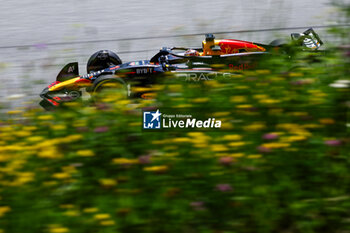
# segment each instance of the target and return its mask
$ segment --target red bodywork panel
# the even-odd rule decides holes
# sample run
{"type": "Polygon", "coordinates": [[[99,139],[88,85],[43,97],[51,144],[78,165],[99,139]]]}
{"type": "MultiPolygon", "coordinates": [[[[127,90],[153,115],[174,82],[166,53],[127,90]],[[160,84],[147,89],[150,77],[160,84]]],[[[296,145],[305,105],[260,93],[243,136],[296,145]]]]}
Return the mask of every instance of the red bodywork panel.
{"type": "Polygon", "coordinates": [[[231,39],[223,39],[225,40],[220,40],[219,43],[218,43],[221,48],[221,53],[225,54],[229,54],[243,52],[262,52],[266,51],[266,49],[251,42],[244,41],[231,39]]]}

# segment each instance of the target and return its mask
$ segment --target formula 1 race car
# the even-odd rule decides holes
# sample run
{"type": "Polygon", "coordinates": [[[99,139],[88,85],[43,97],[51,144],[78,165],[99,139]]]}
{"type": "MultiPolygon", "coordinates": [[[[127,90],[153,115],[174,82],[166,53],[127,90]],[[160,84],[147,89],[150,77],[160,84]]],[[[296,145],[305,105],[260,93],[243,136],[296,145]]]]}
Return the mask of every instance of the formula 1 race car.
{"type": "MultiPolygon", "coordinates": [[[[57,77],[55,82],[50,85],[43,90],[40,95],[43,99],[39,104],[44,108],[48,110],[53,109],[65,102],[75,101],[81,98],[84,87],[89,94],[93,95],[111,87],[122,89],[127,97],[145,98],[146,99],[151,97],[152,93],[145,91],[140,91],[134,92],[131,87],[150,87],[158,82],[165,72],[174,74],[180,77],[184,77],[186,81],[196,81],[207,80],[214,75],[219,73],[212,65],[219,64],[226,69],[234,71],[239,70],[255,69],[259,60],[277,50],[285,53],[285,44],[279,40],[274,40],[268,45],[238,40],[228,39],[216,40],[213,34],[207,34],[201,48],[179,48],[175,47],[171,48],[163,47],[151,60],[145,60],[123,63],[116,53],[108,50],[102,50],[93,54],[88,61],[87,66],[87,70],[88,74],[80,76],[77,62],[67,64],[60,72],[57,77]]],[[[292,40],[294,45],[302,46],[311,50],[317,50],[323,43],[311,27],[303,33],[295,33],[291,34],[292,40]]]]}

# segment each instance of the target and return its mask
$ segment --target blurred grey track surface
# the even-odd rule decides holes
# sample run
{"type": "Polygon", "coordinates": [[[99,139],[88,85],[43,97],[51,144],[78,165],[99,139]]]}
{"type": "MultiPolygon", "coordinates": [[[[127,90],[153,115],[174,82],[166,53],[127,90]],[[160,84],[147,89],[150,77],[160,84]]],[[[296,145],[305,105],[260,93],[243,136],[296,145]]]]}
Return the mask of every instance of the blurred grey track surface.
{"type": "MultiPolygon", "coordinates": [[[[326,0],[312,0],[308,1],[300,0],[241,0],[235,1],[223,0],[211,1],[207,0],[149,1],[124,0],[114,1],[82,0],[78,1],[54,0],[48,1],[36,0],[16,1],[2,1],[1,5],[0,26],[2,33],[0,40],[0,47],[11,47],[11,45],[35,45],[31,47],[16,47],[0,50],[0,96],[7,104],[6,108],[13,108],[22,105],[17,101],[5,99],[9,96],[25,95],[27,99],[35,99],[40,91],[49,83],[53,81],[60,69],[60,65],[73,61],[79,61],[81,73],[85,73],[85,64],[90,54],[101,49],[109,49],[120,53],[123,61],[142,59],[149,59],[161,46],[200,46],[203,36],[199,35],[208,32],[224,32],[217,37],[224,38],[234,38],[259,42],[268,43],[278,35],[287,36],[292,32],[243,32],[243,31],[270,28],[301,27],[311,25],[327,25],[336,23],[335,10],[326,0]],[[149,38],[144,40],[112,40],[120,38],[144,38],[149,38]],[[103,43],[75,43],[81,41],[104,41],[103,43]],[[180,34],[192,35],[181,37],[169,37],[166,35],[182,35],[180,34]],[[242,31],[233,35],[223,33],[231,31],[242,31]],[[127,51],[138,51],[133,54],[127,51]]],[[[327,37],[325,30],[319,30],[323,38],[327,37]]]]}

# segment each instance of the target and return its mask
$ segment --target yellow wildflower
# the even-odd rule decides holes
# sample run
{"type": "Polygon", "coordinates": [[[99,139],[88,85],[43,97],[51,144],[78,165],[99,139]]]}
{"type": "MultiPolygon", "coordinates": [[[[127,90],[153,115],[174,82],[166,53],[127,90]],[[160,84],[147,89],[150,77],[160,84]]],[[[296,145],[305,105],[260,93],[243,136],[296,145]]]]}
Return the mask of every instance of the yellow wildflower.
{"type": "Polygon", "coordinates": [[[215,112],[214,114],[213,112],[213,117],[222,117],[227,116],[231,114],[231,112],[215,112]]]}
{"type": "Polygon", "coordinates": [[[247,108],[251,108],[254,106],[247,104],[243,105],[237,105],[236,108],[244,109],[247,108]]]}
{"type": "Polygon", "coordinates": [[[189,108],[193,107],[192,104],[181,104],[174,106],[174,108],[189,108]]]}
{"type": "Polygon", "coordinates": [[[215,145],[211,145],[211,150],[215,152],[219,152],[226,151],[229,149],[225,146],[220,144],[213,144],[215,145]]]}
{"type": "Polygon", "coordinates": [[[11,209],[9,206],[0,206],[0,218],[4,216],[4,214],[12,210],[11,209]]]}
{"type": "Polygon", "coordinates": [[[289,143],[277,142],[271,142],[273,143],[268,143],[262,144],[263,147],[272,149],[285,148],[290,146],[290,144],[289,143]]]}
{"type": "Polygon", "coordinates": [[[50,233],[65,233],[69,232],[69,229],[64,227],[55,227],[50,229],[50,233]]]}
{"type": "Polygon", "coordinates": [[[95,155],[95,153],[91,150],[79,150],[75,153],[77,153],[77,155],[84,157],[90,157],[95,155]]]}
{"type": "Polygon", "coordinates": [[[167,140],[155,140],[151,142],[153,143],[151,144],[157,145],[166,144],[167,142],[167,140]]]}
{"type": "Polygon", "coordinates": [[[270,78],[270,81],[277,82],[281,82],[285,80],[284,78],[278,77],[277,77],[270,78]]]}
{"type": "Polygon", "coordinates": [[[299,128],[291,130],[290,129],[290,133],[295,134],[299,136],[311,137],[309,136],[313,135],[308,131],[302,128],[297,129],[299,128]]]}
{"type": "Polygon", "coordinates": [[[1,149],[5,151],[23,151],[23,146],[16,144],[12,145],[9,145],[2,148],[1,149]]]}
{"type": "Polygon", "coordinates": [[[44,149],[38,153],[38,157],[44,158],[48,158],[55,159],[63,157],[61,156],[63,155],[59,153],[55,147],[52,148],[44,149]]]}
{"type": "Polygon", "coordinates": [[[209,101],[209,98],[205,97],[203,98],[196,98],[191,101],[194,103],[205,103],[209,101]]]}
{"type": "Polygon", "coordinates": [[[71,178],[71,175],[68,173],[56,173],[52,175],[53,178],[60,179],[64,179],[71,178]]]}
{"type": "Polygon", "coordinates": [[[278,123],[277,128],[279,128],[287,130],[294,130],[298,128],[299,128],[301,127],[297,124],[289,123],[282,123],[284,124],[279,124],[278,123]]]}
{"type": "Polygon", "coordinates": [[[21,130],[23,131],[18,131],[14,132],[14,135],[18,137],[27,137],[31,135],[32,134],[31,131],[27,131],[21,130]]]}
{"type": "Polygon", "coordinates": [[[10,110],[12,111],[8,111],[7,114],[12,115],[20,114],[24,112],[21,110],[10,110]]]}
{"type": "Polygon", "coordinates": [[[287,115],[296,116],[308,116],[308,113],[306,112],[292,112],[287,115]]]}
{"type": "Polygon", "coordinates": [[[262,99],[258,102],[264,104],[271,104],[280,103],[280,100],[274,99],[262,99]]]}
{"type": "Polygon", "coordinates": [[[73,217],[78,216],[81,214],[76,210],[69,210],[65,212],[62,214],[64,215],[73,217]]]}
{"type": "Polygon", "coordinates": [[[15,129],[14,128],[13,126],[4,126],[0,127],[0,128],[2,132],[11,132],[15,129]]]}
{"type": "Polygon", "coordinates": [[[249,87],[248,86],[240,85],[238,86],[236,86],[235,89],[248,89],[249,87]]]}
{"type": "Polygon", "coordinates": [[[16,140],[16,138],[12,136],[8,135],[2,137],[1,136],[2,140],[7,141],[11,141],[16,140]]]}
{"type": "Polygon", "coordinates": [[[237,134],[232,134],[230,135],[226,135],[221,139],[231,141],[241,140],[242,138],[242,136],[237,134]]]}
{"type": "Polygon", "coordinates": [[[161,166],[156,166],[146,167],[143,169],[144,171],[155,172],[163,172],[168,170],[168,167],[164,165],[159,165],[161,166]]]}
{"type": "Polygon", "coordinates": [[[270,70],[266,69],[262,69],[260,70],[256,70],[256,73],[262,75],[270,74],[272,72],[270,70]]]}
{"type": "Polygon", "coordinates": [[[291,72],[287,75],[289,75],[289,77],[302,77],[304,74],[300,72],[291,72]]]}
{"type": "Polygon", "coordinates": [[[37,142],[42,141],[46,138],[39,136],[34,136],[26,138],[27,141],[32,142],[37,142]]]}
{"type": "Polygon", "coordinates": [[[252,98],[257,99],[265,99],[269,98],[269,96],[264,94],[257,94],[252,96],[254,97],[252,98]]]}
{"type": "Polygon", "coordinates": [[[102,221],[101,220],[100,225],[107,226],[114,225],[115,223],[116,222],[112,220],[108,220],[106,221],[102,221]]]}
{"type": "Polygon", "coordinates": [[[67,136],[63,142],[68,143],[78,141],[82,139],[83,137],[82,135],[78,134],[75,134],[67,136]]]}
{"type": "Polygon", "coordinates": [[[96,208],[87,208],[83,209],[83,212],[86,213],[94,213],[98,211],[100,209],[96,208]]]}
{"type": "Polygon", "coordinates": [[[142,122],[132,122],[128,124],[130,125],[128,126],[135,127],[143,125],[142,124],[142,122]]]}
{"type": "Polygon", "coordinates": [[[158,85],[153,85],[152,88],[152,90],[157,91],[163,90],[165,87],[164,85],[156,84],[158,85]]]}
{"type": "Polygon", "coordinates": [[[171,157],[177,156],[180,154],[177,152],[173,152],[171,153],[165,153],[164,156],[171,157]]]}
{"type": "MultiPolygon", "coordinates": [[[[231,78],[242,78],[246,76],[239,74],[237,74],[233,75],[235,76],[231,76],[231,78]]],[[[229,72],[230,72],[230,70],[226,71],[229,72]]]]}
{"type": "Polygon", "coordinates": [[[47,186],[53,186],[59,184],[55,181],[47,181],[42,183],[44,184],[42,185],[47,186]]]}
{"type": "Polygon", "coordinates": [[[36,145],[36,146],[39,150],[41,148],[43,149],[50,148],[56,144],[56,141],[54,140],[45,140],[41,142],[36,145]]]}
{"type": "Polygon", "coordinates": [[[316,124],[306,124],[302,126],[304,127],[302,128],[310,128],[311,129],[320,128],[324,127],[324,126],[316,124]]]}
{"type": "Polygon", "coordinates": [[[139,160],[137,159],[120,158],[119,158],[116,158],[111,161],[115,164],[135,164],[139,163],[139,160]]]}
{"type": "Polygon", "coordinates": [[[104,213],[100,213],[102,214],[98,214],[94,215],[94,218],[98,220],[109,219],[110,218],[110,214],[104,213]]]}
{"type": "Polygon", "coordinates": [[[316,92],[318,93],[314,93],[313,96],[320,97],[324,97],[329,96],[325,93],[321,92],[316,92]]]}
{"type": "Polygon", "coordinates": [[[131,90],[133,92],[149,92],[153,91],[153,88],[147,87],[132,87],[131,90]]]}
{"type": "Polygon", "coordinates": [[[206,143],[195,143],[194,146],[196,148],[204,148],[208,147],[208,144],[206,143]]]}
{"type": "Polygon", "coordinates": [[[243,157],[244,155],[244,153],[234,153],[230,155],[230,157],[237,158],[243,157]]]}
{"type": "Polygon", "coordinates": [[[235,127],[231,124],[233,123],[227,122],[222,122],[221,129],[232,129],[235,127]]]}
{"type": "Polygon", "coordinates": [[[26,118],[31,118],[35,116],[36,115],[32,112],[25,112],[21,115],[26,118]]]}
{"type": "Polygon", "coordinates": [[[75,107],[79,107],[81,104],[78,102],[66,102],[65,105],[66,106],[73,108],[75,107]]]}
{"type": "Polygon", "coordinates": [[[192,140],[192,139],[185,137],[176,137],[178,138],[174,138],[170,141],[177,143],[191,142],[192,140]]]}
{"type": "Polygon", "coordinates": [[[75,167],[73,166],[66,166],[62,167],[62,170],[65,172],[72,174],[72,173],[76,173],[77,171],[75,167]]]}
{"type": "Polygon", "coordinates": [[[230,98],[230,102],[236,103],[240,103],[248,101],[246,100],[248,99],[244,96],[231,96],[230,98]]]}
{"type": "Polygon", "coordinates": [[[28,131],[33,131],[37,129],[37,127],[35,126],[25,126],[24,125],[23,130],[28,131]]]}
{"type": "Polygon", "coordinates": [[[306,140],[307,138],[307,137],[300,135],[293,135],[295,136],[283,137],[282,136],[281,141],[286,142],[290,142],[299,141],[306,140]]]}
{"type": "Polygon", "coordinates": [[[117,181],[113,179],[103,178],[104,179],[99,179],[99,183],[103,186],[113,186],[117,185],[117,181]]]}
{"type": "Polygon", "coordinates": [[[73,123],[73,127],[82,127],[86,126],[87,122],[86,124],[86,120],[78,119],[79,120],[75,120],[73,123]]]}
{"type": "Polygon", "coordinates": [[[42,116],[38,116],[38,120],[52,120],[55,118],[51,115],[40,115],[42,116]]]}
{"type": "Polygon", "coordinates": [[[172,85],[168,85],[169,91],[172,92],[180,92],[182,89],[182,85],[178,84],[170,84],[172,85]]]}
{"type": "Polygon", "coordinates": [[[58,131],[67,129],[66,128],[66,126],[64,125],[52,125],[50,128],[53,130],[58,131]]]}
{"type": "Polygon", "coordinates": [[[220,87],[223,85],[218,82],[219,81],[214,80],[210,80],[203,83],[205,84],[205,85],[209,87],[216,88],[220,87]]]}
{"type": "Polygon", "coordinates": [[[251,154],[253,155],[248,155],[247,158],[253,159],[257,159],[263,157],[259,154],[251,154]]]}
{"type": "Polygon", "coordinates": [[[333,119],[329,118],[321,118],[323,119],[319,119],[319,121],[321,124],[328,125],[336,123],[335,122],[333,119]]]}
{"type": "Polygon", "coordinates": [[[29,182],[33,181],[34,179],[35,174],[31,172],[21,172],[17,174],[18,176],[14,182],[16,185],[17,186],[22,185],[29,182]]]}
{"type": "Polygon", "coordinates": [[[240,141],[236,142],[234,142],[228,143],[229,146],[234,147],[238,147],[246,145],[246,142],[240,141]]]}
{"type": "Polygon", "coordinates": [[[120,105],[124,106],[132,103],[130,102],[132,101],[125,99],[127,100],[117,100],[117,104],[120,105]]]}
{"type": "Polygon", "coordinates": [[[207,135],[201,132],[189,132],[191,133],[186,134],[192,138],[193,139],[188,140],[194,143],[201,142],[205,142],[210,139],[210,136],[207,135]]]}

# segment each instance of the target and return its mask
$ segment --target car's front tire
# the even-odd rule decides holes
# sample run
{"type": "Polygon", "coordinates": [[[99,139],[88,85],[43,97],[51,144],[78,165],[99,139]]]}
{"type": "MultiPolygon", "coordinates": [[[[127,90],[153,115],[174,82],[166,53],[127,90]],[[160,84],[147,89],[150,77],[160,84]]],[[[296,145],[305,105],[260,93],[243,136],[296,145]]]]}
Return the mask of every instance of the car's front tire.
{"type": "Polygon", "coordinates": [[[109,76],[104,76],[100,77],[95,80],[91,89],[91,93],[94,99],[98,101],[102,101],[104,99],[102,98],[114,97],[123,99],[128,97],[128,91],[127,86],[124,80],[116,76],[108,75],[109,76]]]}

